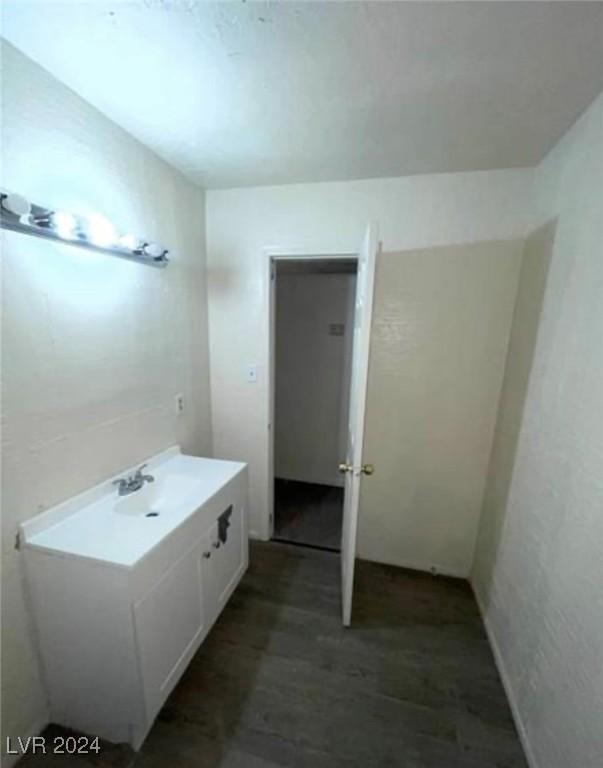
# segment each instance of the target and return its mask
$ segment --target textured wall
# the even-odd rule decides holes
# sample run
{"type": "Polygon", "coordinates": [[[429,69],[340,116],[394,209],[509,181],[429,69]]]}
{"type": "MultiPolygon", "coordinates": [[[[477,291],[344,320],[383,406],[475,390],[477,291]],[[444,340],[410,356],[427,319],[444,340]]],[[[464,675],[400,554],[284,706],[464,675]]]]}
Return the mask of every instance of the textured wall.
{"type": "Polygon", "coordinates": [[[268,341],[267,259],[262,249],[273,247],[287,252],[297,248],[313,253],[358,251],[367,221],[377,219],[385,252],[454,244],[523,237],[526,231],[532,178],[530,169],[458,174],[446,174],[340,183],[310,184],[207,192],[207,230],[209,281],[212,409],[213,436],[215,455],[250,462],[250,530],[254,536],[267,536],[268,480],[268,407],[267,384],[268,341]],[[250,386],[245,380],[245,363],[258,362],[258,383],[250,386]]]}
{"type": "Polygon", "coordinates": [[[344,485],[337,466],[345,457],[348,423],[348,401],[351,366],[355,288],[355,274],[306,274],[279,274],[277,280],[275,349],[276,355],[275,386],[275,476],[281,478],[330,485],[344,485]],[[332,335],[329,328],[332,323],[344,324],[344,336],[332,335]]]}
{"type": "Polygon", "coordinates": [[[533,766],[540,768],[600,768],[603,754],[603,272],[603,96],[599,98],[551,152],[536,171],[533,227],[540,229],[528,240],[505,382],[473,576],[474,584],[533,766]],[[534,330],[544,280],[546,285],[535,341],[534,330]]]}
{"type": "Polygon", "coordinates": [[[174,262],[165,270],[156,270],[108,256],[3,231],[3,291],[2,664],[2,735],[28,735],[46,721],[46,706],[23,588],[21,555],[12,547],[19,522],[178,441],[188,451],[201,454],[210,452],[210,434],[203,209],[203,195],[171,168],[13,48],[2,45],[3,99],[2,109],[3,184],[37,202],[80,212],[97,211],[109,217],[120,231],[129,231],[161,241],[173,250],[174,262]],[[174,394],[184,393],[187,411],[179,418],[175,415],[174,394]]]}
{"type": "Polygon", "coordinates": [[[382,254],[378,265],[371,342],[364,456],[376,466],[376,473],[362,484],[358,542],[359,557],[464,576],[470,571],[516,293],[522,241],[503,241],[382,254]]]}
{"type": "Polygon", "coordinates": [[[483,503],[484,517],[480,528],[473,566],[473,576],[484,595],[489,592],[496,566],[497,554],[510,487],[518,441],[523,418],[529,380],[531,374],[537,335],[548,275],[555,233],[555,221],[541,227],[527,238],[523,249],[521,270],[502,389],[483,503]]]}

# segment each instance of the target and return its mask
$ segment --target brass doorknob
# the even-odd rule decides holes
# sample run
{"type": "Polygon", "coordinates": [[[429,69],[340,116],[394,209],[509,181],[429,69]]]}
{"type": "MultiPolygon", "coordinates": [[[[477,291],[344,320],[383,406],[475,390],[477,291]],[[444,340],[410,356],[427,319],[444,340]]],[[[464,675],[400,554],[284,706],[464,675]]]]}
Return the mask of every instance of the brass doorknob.
{"type": "Polygon", "coordinates": [[[363,464],[361,468],[362,475],[363,474],[364,474],[368,476],[372,475],[374,472],[374,466],[371,464],[363,464]]]}
{"type": "Polygon", "coordinates": [[[344,462],[339,464],[339,472],[343,474],[348,472],[352,472],[353,470],[353,465],[346,462],[344,462]]]}

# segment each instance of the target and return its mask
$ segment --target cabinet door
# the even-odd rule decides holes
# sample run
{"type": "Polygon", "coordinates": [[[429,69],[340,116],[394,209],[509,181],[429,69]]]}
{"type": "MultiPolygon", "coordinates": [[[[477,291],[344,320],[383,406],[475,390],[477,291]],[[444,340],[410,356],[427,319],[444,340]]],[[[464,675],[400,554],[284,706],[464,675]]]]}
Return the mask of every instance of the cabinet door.
{"type": "Polygon", "coordinates": [[[200,558],[200,568],[201,588],[203,596],[203,601],[208,628],[212,626],[218,614],[217,595],[217,590],[215,584],[214,567],[217,560],[217,550],[212,544],[216,543],[218,526],[216,522],[203,538],[201,547],[200,558]]]}
{"type": "Polygon", "coordinates": [[[229,524],[224,535],[220,536],[220,525],[217,521],[210,530],[209,535],[211,557],[206,559],[207,577],[203,582],[210,584],[211,596],[206,596],[212,607],[212,620],[219,614],[237,585],[247,566],[248,560],[248,544],[243,505],[233,504],[228,520],[229,524]]]}
{"type": "Polygon", "coordinates": [[[176,683],[205,634],[207,628],[206,615],[201,584],[199,544],[197,545],[172,566],[146,596],[134,605],[134,619],[140,659],[140,666],[148,719],[152,720],[176,683]]]}

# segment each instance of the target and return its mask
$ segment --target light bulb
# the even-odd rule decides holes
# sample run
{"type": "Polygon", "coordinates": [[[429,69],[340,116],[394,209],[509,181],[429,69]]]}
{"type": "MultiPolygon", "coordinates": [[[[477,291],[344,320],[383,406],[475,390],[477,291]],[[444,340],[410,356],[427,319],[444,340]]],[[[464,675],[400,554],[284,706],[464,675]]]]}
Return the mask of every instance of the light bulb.
{"type": "Polygon", "coordinates": [[[124,235],[119,238],[119,243],[122,247],[131,251],[135,251],[139,249],[140,245],[140,239],[129,233],[124,235]]]}
{"type": "Polygon", "coordinates": [[[56,211],[51,216],[51,222],[58,236],[63,239],[72,239],[75,235],[74,231],[77,223],[75,218],[71,213],[60,211],[56,211]]]}
{"type": "Polygon", "coordinates": [[[145,243],[144,249],[144,253],[149,256],[153,258],[158,258],[163,255],[165,249],[159,244],[155,242],[145,243]]]}
{"type": "Polygon", "coordinates": [[[106,247],[116,242],[117,236],[114,227],[106,218],[99,214],[93,214],[87,217],[87,225],[86,229],[88,237],[91,243],[100,247],[106,247]]]}
{"type": "Polygon", "coordinates": [[[12,193],[9,193],[2,197],[1,206],[7,211],[19,217],[26,215],[30,212],[31,206],[28,200],[24,197],[20,195],[12,193]]]}

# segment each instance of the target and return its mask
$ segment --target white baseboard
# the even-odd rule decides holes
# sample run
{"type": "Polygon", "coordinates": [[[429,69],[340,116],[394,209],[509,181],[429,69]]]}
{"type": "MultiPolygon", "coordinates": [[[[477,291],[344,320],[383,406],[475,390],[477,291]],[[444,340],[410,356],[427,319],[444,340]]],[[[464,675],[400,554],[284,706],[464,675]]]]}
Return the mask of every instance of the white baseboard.
{"type": "Polygon", "coordinates": [[[436,575],[447,576],[455,578],[468,579],[468,575],[467,570],[463,569],[430,563],[415,561],[394,559],[388,560],[368,556],[360,551],[357,556],[360,559],[392,566],[429,573],[436,575]]]}
{"type": "Polygon", "coordinates": [[[508,675],[506,669],[500,649],[486,613],[485,609],[475,585],[470,581],[471,587],[477,603],[493,654],[495,661],[510,707],[513,718],[528,764],[532,768],[539,768],[517,705],[514,692],[508,675]]]}
{"type": "MultiPolygon", "coordinates": [[[[22,742],[24,742],[29,738],[39,735],[46,727],[50,723],[46,717],[31,724],[24,732],[17,734],[11,739],[13,746],[17,736],[21,736],[22,742]]],[[[2,768],[12,768],[23,756],[23,754],[6,754],[5,750],[7,737],[12,735],[3,733],[2,737],[3,741],[0,761],[2,768]]]]}

